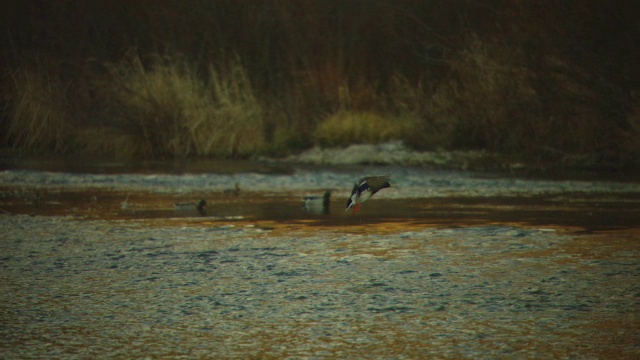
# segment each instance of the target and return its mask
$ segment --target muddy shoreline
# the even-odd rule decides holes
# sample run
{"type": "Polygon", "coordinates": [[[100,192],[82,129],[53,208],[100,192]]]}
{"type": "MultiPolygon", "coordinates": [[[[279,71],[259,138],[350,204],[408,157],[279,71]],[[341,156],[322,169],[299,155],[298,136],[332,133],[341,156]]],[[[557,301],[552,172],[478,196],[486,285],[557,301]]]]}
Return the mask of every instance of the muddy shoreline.
{"type": "Polygon", "coordinates": [[[67,156],[46,156],[14,155],[0,151],[0,170],[20,169],[77,173],[111,174],[118,173],[159,174],[190,174],[211,173],[226,174],[255,172],[265,174],[292,174],[297,169],[305,168],[339,170],[359,169],[377,166],[417,167],[435,171],[459,171],[483,173],[501,177],[517,177],[553,180],[594,180],[626,182],[640,182],[640,167],[630,164],[625,166],[611,162],[584,159],[580,161],[576,160],[562,163],[528,162],[506,156],[477,151],[432,151],[422,152],[409,149],[400,142],[393,142],[375,145],[367,144],[352,145],[344,148],[325,148],[315,147],[299,153],[282,157],[260,157],[253,160],[184,158],[148,160],[130,160],[105,157],[67,156]]]}

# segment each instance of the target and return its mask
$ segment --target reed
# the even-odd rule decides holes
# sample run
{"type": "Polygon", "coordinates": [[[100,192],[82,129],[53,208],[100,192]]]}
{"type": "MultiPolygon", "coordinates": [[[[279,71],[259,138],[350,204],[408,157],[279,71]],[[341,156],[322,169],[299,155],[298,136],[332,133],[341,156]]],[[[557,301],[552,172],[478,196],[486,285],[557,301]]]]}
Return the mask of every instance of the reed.
{"type": "Polygon", "coordinates": [[[4,142],[13,149],[29,152],[45,152],[62,153],[70,149],[73,145],[74,132],[71,117],[71,101],[68,95],[68,86],[51,71],[42,64],[35,69],[23,68],[14,69],[11,73],[11,90],[6,100],[9,109],[4,142]]]}
{"type": "Polygon", "coordinates": [[[208,97],[210,105],[200,108],[204,113],[191,118],[188,125],[195,144],[197,155],[238,156],[244,156],[261,152],[265,150],[264,115],[265,111],[263,106],[256,96],[251,83],[244,69],[236,60],[220,69],[209,66],[209,86],[208,97]]]}
{"type": "Polygon", "coordinates": [[[139,158],[184,157],[249,157],[261,154],[287,154],[318,144],[326,146],[401,140],[417,149],[476,149],[555,160],[600,154],[640,159],[640,139],[637,52],[638,28],[631,3],[612,6],[597,0],[589,0],[553,7],[523,2],[372,1],[293,1],[259,2],[244,1],[150,2],[145,0],[82,2],[69,7],[46,1],[36,8],[23,1],[9,0],[1,20],[13,31],[0,33],[0,85],[5,106],[0,124],[4,146],[17,151],[66,153],[75,151],[139,158]]]}
{"type": "MultiPolygon", "coordinates": [[[[126,60],[109,67],[113,79],[112,86],[106,94],[116,106],[109,136],[104,140],[118,142],[121,148],[127,149],[125,156],[138,157],[213,156],[245,156],[261,151],[264,146],[262,122],[262,107],[254,95],[246,74],[240,65],[233,63],[223,71],[210,67],[208,71],[209,77],[204,79],[203,72],[199,72],[196,65],[179,56],[162,57],[154,56],[149,59],[150,65],[145,65],[140,56],[132,52],[126,60]]],[[[114,148],[111,144],[101,148],[114,148]]]]}
{"type": "Polygon", "coordinates": [[[469,36],[463,51],[450,61],[452,75],[430,92],[424,92],[418,88],[403,87],[405,94],[417,93],[405,101],[410,112],[420,120],[415,125],[415,131],[409,134],[407,141],[418,148],[483,149],[500,153],[516,153],[532,158],[560,160],[580,154],[599,153],[622,154],[632,149],[631,153],[638,154],[640,140],[630,134],[640,134],[632,113],[625,113],[620,100],[613,98],[589,83],[587,72],[551,56],[542,63],[533,64],[529,56],[524,52],[482,40],[476,36],[469,36]]]}

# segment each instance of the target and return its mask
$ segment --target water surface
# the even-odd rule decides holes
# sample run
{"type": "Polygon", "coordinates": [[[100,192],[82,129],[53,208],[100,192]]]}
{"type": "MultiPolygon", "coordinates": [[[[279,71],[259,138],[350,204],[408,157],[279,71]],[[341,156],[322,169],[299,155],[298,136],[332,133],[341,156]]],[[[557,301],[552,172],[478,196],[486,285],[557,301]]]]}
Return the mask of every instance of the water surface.
{"type": "Polygon", "coordinates": [[[0,355],[4,358],[58,357],[173,358],[507,358],[636,358],[640,352],[640,190],[637,183],[628,179],[532,178],[400,167],[334,168],[236,164],[239,168],[213,172],[195,171],[100,170],[30,166],[5,168],[0,174],[1,281],[4,289],[0,299],[1,327],[0,355]],[[392,185],[364,204],[358,215],[343,211],[353,181],[361,175],[391,173],[392,185]],[[327,190],[333,191],[328,214],[311,213],[302,208],[303,195],[320,195],[327,190]],[[208,214],[175,210],[173,202],[208,200],[208,214]],[[237,182],[241,193],[232,192],[237,182]]]}

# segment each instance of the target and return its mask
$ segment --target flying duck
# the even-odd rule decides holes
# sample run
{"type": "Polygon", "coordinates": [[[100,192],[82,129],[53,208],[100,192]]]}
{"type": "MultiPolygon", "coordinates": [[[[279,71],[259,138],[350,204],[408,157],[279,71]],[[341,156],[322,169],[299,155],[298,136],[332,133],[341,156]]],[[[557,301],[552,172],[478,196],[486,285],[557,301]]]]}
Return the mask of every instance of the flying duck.
{"type": "Polygon", "coordinates": [[[391,186],[389,183],[390,175],[384,175],[382,176],[371,176],[362,178],[355,183],[350,197],[347,202],[346,210],[354,206],[354,215],[358,212],[362,203],[364,202],[380,190],[391,186]]]}

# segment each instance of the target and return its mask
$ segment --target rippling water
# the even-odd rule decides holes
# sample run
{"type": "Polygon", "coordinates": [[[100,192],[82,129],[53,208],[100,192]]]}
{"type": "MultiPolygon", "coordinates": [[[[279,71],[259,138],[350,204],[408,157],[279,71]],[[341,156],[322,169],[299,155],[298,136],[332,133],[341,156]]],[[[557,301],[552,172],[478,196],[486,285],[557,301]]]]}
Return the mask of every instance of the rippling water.
{"type": "Polygon", "coordinates": [[[572,180],[545,180],[514,177],[500,177],[494,174],[472,173],[457,171],[432,170],[408,167],[365,167],[359,166],[352,168],[316,168],[310,167],[285,169],[287,173],[278,173],[279,168],[261,168],[256,172],[238,172],[229,174],[216,172],[174,174],[170,173],[103,173],[95,174],[16,169],[0,170],[0,182],[5,185],[56,188],[54,187],[131,190],[136,191],[142,190],[157,193],[215,192],[231,189],[237,184],[245,191],[254,192],[281,192],[334,190],[343,196],[347,196],[354,182],[360,177],[375,174],[391,174],[393,187],[380,193],[377,197],[392,198],[475,197],[518,196],[525,197],[572,192],[585,193],[600,193],[615,194],[640,192],[640,183],[634,182],[572,180]]]}
{"type": "Polygon", "coordinates": [[[636,358],[640,352],[640,186],[634,182],[569,180],[553,181],[396,167],[304,168],[284,170],[246,168],[241,171],[145,174],[110,171],[83,173],[34,168],[0,171],[0,245],[1,317],[0,357],[6,358],[56,357],[177,358],[636,358]],[[393,184],[363,205],[358,215],[343,210],[352,183],[359,175],[390,172],[393,184]],[[333,190],[329,214],[309,213],[302,208],[302,195],[321,193],[333,190]],[[173,209],[174,201],[207,199],[208,215],[173,209]],[[236,182],[242,187],[239,195],[230,191],[236,182]]]}

